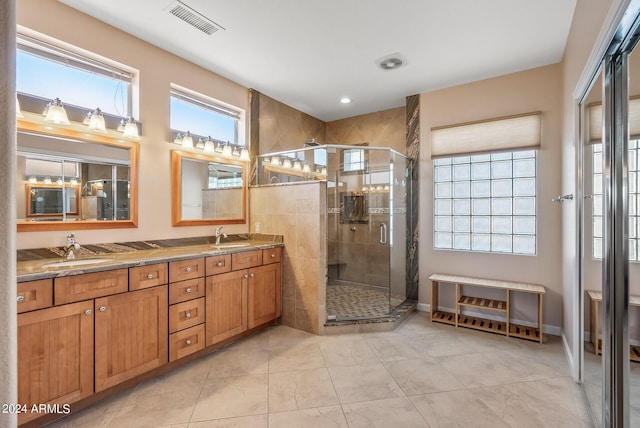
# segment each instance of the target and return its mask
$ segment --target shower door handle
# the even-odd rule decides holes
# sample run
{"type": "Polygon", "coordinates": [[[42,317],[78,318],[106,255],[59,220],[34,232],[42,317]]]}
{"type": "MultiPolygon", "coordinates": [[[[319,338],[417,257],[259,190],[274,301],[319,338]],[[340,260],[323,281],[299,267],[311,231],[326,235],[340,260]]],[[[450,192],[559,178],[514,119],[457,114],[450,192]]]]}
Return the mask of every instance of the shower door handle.
{"type": "Polygon", "coordinates": [[[385,244],[387,243],[387,226],[385,223],[381,223],[380,226],[380,239],[379,243],[384,245],[385,244]]]}

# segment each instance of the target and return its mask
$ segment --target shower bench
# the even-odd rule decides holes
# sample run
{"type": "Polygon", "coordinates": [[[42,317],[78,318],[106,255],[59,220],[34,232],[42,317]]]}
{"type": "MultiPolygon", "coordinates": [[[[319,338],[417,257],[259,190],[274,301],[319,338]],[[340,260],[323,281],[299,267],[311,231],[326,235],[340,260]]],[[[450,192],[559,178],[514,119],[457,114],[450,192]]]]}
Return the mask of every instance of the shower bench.
{"type": "Polygon", "coordinates": [[[534,341],[542,343],[542,322],[544,286],[535,284],[440,274],[434,274],[429,277],[431,284],[430,317],[431,321],[453,325],[457,327],[465,327],[534,341]],[[528,293],[537,295],[538,314],[537,327],[526,326],[510,322],[512,293],[528,293]],[[448,311],[439,307],[439,289],[442,284],[455,285],[456,307],[454,312],[448,311]],[[474,296],[463,293],[466,286],[504,290],[504,300],[499,300],[474,296]],[[463,308],[472,308],[493,311],[503,314],[503,320],[497,320],[469,315],[462,313],[463,308]]]}

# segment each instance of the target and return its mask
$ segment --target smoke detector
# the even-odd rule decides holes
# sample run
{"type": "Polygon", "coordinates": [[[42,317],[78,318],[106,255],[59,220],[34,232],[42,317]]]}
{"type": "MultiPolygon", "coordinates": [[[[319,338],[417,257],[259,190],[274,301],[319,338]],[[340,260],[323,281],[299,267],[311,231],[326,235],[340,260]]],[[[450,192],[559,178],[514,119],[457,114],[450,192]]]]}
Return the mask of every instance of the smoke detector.
{"type": "Polygon", "coordinates": [[[208,35],[210,35],[220,30],[224,30],[225,28],[216,23],[212,20],[203,15],[180,0],[175,0],[165,9],[171,14],[208,35]]]}
{"type": "Polygon", "coordinates": [[[402,54],[398,53],[394,53],[385,56],[377,60],[376,63],[381,70],[385,71],[389,71],[397,69],[407,64],[406,58],[402,54]]]}

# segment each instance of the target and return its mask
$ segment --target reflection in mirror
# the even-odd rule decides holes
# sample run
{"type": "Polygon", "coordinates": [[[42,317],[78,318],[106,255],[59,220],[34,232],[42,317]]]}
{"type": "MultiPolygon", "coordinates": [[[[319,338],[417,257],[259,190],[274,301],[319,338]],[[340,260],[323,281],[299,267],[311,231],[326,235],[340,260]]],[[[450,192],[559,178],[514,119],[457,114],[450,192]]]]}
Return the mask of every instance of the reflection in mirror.
{"type": "Polygon", "coordinates": [[[246,178],[246,166],[243,162],[199,154],[173,150],[172,155],[172,173],[173,225],[178,226],[212,224],[218,224],[245,223],[246,178]]]}
{"type": "Polygon", "coordinates": [[[37,230],[60,230],[70,228],[65,223],[74,222],[73,229],[82,229],[120,227],[135,227],[137,218],[135,207],[135,177],[138,143],[117,139],[107,135],[82,134],[60,127],[39,128],[31,122],[19,121],[17,168],[17,209],[18,231],[37,230]]]}

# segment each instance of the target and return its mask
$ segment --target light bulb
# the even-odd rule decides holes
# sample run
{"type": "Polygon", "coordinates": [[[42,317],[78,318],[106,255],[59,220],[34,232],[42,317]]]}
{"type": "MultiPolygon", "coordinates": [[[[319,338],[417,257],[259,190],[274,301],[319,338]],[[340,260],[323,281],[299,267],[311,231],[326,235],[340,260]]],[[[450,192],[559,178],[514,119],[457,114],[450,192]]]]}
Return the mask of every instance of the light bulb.
{"type": "Polygon", "coordinates": [[[290,159],[289,158],[285,158],[285,159],[282,166],[285,168],[292,168],[292,163],[290,159]]]}
{"type": "Polygon", "coordinates": [[[140,138],[137,124],[134,119],[133,117],[130,117],[126,123],[124,127],[124,131],[123,132],[124,136],[135,140],[139,140],[140,138]]]}
{"type": "Polygon", "coordinates": [[[66,111],[64,108],[60,99],[56,98],[46,110],[45,122],[51,122],[55,124],[69,125],[70,123],[68,119],[66,111]]]}
{"type": "Polygon", "coordinates": [[[182,135],[181,133],[177,133],[173,141],[175,143],[173,144],[181,145],[182,143],[182,135]]]}
{"type": "Polygon", "coordinates": [[[241,150],[240,159],[242,161],[250,161],[250,158],[248,149],[244,148],[241,150]]]}
{"type": "Polygon", "coordinates": [[[197,143],[195,147],[198,149],[204,149],[205,145],[205,141],[201,138],[199,138],[197,143]]]}
{"type": "Polygon", "coordinates": [[[230,145],[228,144],[224,146],[222,152],[222,156],[229,157],[233,156],[232,155],[232,149],[230,145]]]}
{"type": "Polygon", "coordinates": [[[308,174],[309,172],[310,174],[310,168],[309,164],[305,163],[302,168],[302,170],[303,172],[308,174]]]}
{"type": "Polygon", "coordinates": [[[35,176],[31,176],[30,178],[29,176],[28,182],[31,184],[37,184],[37,178],[35,176]]]}
{"type": "Polygon", "coordinates": [[[320,174],[324,176],[328,175],[327,174],[327,168],[325,167],[324,166],[321,170],[320,174]]]}
{"type": "Polygon", "coordinates": [[[100,109],[96,108],[91,114],[88,125],[89,129],[102,133],[106,133],[105,119],[100,109]]]}
{"type": "Polygon", "coordinates": [[[207,153],[212,153],[215,151],[215,147],[214,142],[210,139],[212,138],[208,138],[204,143],[204,147],[203,151],[207,153]]]}
{"type": "Polygon", "coordinates": [[[192,149],[193,147],[193,139],[189,131],[187,131],[187,134],[182,137],[182,147],[192,149]]]}
{"type": "Polygon", "coordinates": [[[63,184],[63,180],[60,178],[59,177],[56,181],[56,184],[60,186],[64,185],[63,184]]]}
{"type": "Polygon", "coordinates": [[[71,178],[69,182],[70,184],[75,186],[76,184],[77,186],[78,182],[76,178],[71,178]]]}
{"type": "Polygon", "coordinates": [[[44,178],[43,183],[46,184],[51,184],[52,182],[51,178],[48,176],[44,178]]]}
{"type": "Polygon", "coordinates": [[[277,156],[273,156],[271,159],[271,162],[270,162],[272,165],[279,166],[281,165],[280,160],[277,156]]]}

